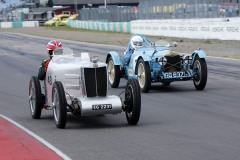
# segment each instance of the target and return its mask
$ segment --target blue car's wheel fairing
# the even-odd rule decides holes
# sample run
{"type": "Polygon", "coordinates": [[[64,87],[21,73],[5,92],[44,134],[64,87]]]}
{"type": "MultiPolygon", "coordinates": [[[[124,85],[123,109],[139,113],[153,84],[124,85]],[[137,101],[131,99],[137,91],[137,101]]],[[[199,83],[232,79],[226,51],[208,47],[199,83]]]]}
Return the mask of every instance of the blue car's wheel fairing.
{"type": "Polygon", "coordinates": [[[110,57],[111,57],[114,63],[114,65],[122,65],[122,62],[120,57],[118,53],[114,51],[110,51],[108,55],[107,54],[106,62],[107,64],[110,57]]]}
{"type": "Polygon", "coordinates": [[[206,53],[202,50],[198,49],[200,50],[195,50],[193,53],[194,57],[198,55],[199,58],[206,58],[207,57],[206,53]]]}
{"type": "Polygon", "coordinates": [[[206,62],[204,58],[200,58],[197,56],[196,55],[193,65],[193,74],[194,78],[193,79],[194,85],[197,90],[203,90],[205,88],[207,81],[207,67],[206,62]]]}

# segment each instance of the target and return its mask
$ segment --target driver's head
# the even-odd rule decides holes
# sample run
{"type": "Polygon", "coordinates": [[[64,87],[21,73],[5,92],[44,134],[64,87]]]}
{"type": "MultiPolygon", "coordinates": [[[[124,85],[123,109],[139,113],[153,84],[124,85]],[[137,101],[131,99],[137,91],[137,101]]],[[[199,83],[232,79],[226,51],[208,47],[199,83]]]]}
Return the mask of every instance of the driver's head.
{"type": "Polygon", "coordinates": [[[143,46],[143,38],[140,36],[134,36],[133,38],[132,36],[131,43],[131,48],[134,48],[135,49],[143,46]]]}
{"type": "Polygon", "coordinates": [[[52,58],[53,52],[55,49],[61,49],[62,47],[62,45],[60,41],[56,40],[54,40],[50,41],[47,45],[47,52],[49,57],[52,58]]]}

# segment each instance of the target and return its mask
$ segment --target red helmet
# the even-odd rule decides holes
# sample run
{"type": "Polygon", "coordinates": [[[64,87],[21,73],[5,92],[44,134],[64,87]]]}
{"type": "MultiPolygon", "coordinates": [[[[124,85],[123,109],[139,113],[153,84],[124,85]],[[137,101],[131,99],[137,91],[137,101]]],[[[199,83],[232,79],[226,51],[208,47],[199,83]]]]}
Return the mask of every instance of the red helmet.
{"type": "Polygon", "coordinates": [[[61,42],[60,42],[57,40],[54,40],[50,41],[47,45],[47,50],[55,50],[57,48],[62,48],[62,46],[61,42]]]}
{"type": "Polygon", "coordinates": [[[61,49],[62,47],[62,45],[60,41],[56,40],[54,40],[50,41],[47,45],[48,55],[50,57],[52,57],[53,51],[53,50],[57,49],[61,49]]]}

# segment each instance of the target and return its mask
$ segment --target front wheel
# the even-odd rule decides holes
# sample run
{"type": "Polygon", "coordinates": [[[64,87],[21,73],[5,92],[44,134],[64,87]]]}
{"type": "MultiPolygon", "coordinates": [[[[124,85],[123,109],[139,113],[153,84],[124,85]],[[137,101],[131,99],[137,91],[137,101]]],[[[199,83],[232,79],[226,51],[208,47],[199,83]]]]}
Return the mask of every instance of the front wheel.
{"type": "Polygon", "coordinates": [[[127,81],[127,83],[125,91],[125,102],[124,102],[126,106],[126,117],[129,125],[136,125],[138,122],[140,117],[141,107],[141,94],[139,84],[137,80],[132,78],[127,81]]]}
{"type": "Polygon", "coordinates": [[[29,86],[29,102],[31,115],[33,119],[39,119],[41,115],[41,113],[43,106],[42,96],[41,92],[41,88],[39,80],[36,76],[33,76],[30,81],[29,86]]]}
{"type": "Polygon", "coordinates": [[[193,68],[194,76],[194,80],[193,78],[194,85],[197,91],[198,90],[203,90],[205,88],[207,81],[207,66],[206,62],[204,58],[199,58],[197,55],[194,61],[193,68]]]}
{"type": "Polygon", "coordinates": [[[64,89],[62,83],[58,81],[56,81],[53,85],[52,97],[53,107],[53,112],[55,123],[58,129],[59,128],[65,128],[67,116],[67,112],[66,107],[67,109],[67,104],[64,89]]]}
{"type": "Polygon", "coordinates": [[[118,65],[114,65],[114,63],[112,57],[109,58],[107,64],[108,62],[108,76],[109,82],[112,88],[117,88],[119,86],[120,78],[120,66],[118,65]]]}
{"type": "Polygon", "coordinates": [[[142,91],[142,92],[147,93],[149,90],[151,86],[151,77],[150,68],[148,62],[145,63],[143,60],[144,59],[140,59],[137,64],[137,74],[140,87],[142,91]]]}

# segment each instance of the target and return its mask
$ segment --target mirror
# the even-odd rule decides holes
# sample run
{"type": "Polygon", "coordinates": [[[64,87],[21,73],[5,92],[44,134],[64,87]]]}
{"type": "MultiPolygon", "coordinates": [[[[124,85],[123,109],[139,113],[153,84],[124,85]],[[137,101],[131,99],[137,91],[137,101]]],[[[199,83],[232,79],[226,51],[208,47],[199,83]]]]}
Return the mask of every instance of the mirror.
{"type": "Polygon", "coordinates": [[[178,43],[177,42],[173,42],[173,47],[177,47],[178,45],[178,43]]]}

